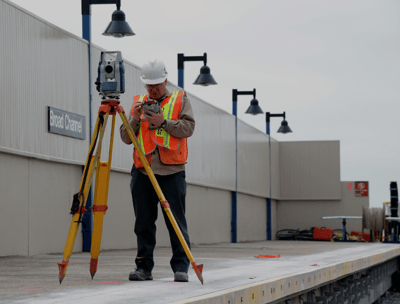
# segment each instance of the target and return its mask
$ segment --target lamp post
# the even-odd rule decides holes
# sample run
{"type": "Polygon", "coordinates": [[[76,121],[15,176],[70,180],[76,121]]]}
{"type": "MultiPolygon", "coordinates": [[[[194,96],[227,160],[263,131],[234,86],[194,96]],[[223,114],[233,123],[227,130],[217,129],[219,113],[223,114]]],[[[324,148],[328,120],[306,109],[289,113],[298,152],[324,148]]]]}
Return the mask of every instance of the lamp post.
{"type": "MultiPolygon", "coordinates": [[[[82,38],[89,42],[88,48],[89,76],[89,138],[90,140],[93,132],[92,119],[92,75],[91,71],[92,67],[91,52],[91,5],[100,4],[116,4],[117,10],[112,13],[112,20],[102,35],[111,36],[118,38],[135,35],[129,25],[125,20],[125,16],[124,12],[120,10],[121,0],[81,0],[82,28],[82,38]]],[[[92,213],[90,207],[92,206],[93,194],[92,188],[91,186],[86,205],[87,212],[82,216],[83,250],[85,252],[90,252],[92,232],[92,213]]]]}
{"type": "MultiPolygon", "coordinates": [[[[285,111],[281,114],[271,114],[270,112],[266,112],[266,132],[269,137],[269,157],[270,179],[270,194],[268,199],[267,197],[267,241],[272,239],[271,231],[272,233],[271,224],[271,209],[272,187],[272,177],[271,156],[271,148],[270,125],[270,117],[284,117],[280,127],[277,132],[285,134],[291,132],[292,132],[285,118],[286,118],[285,111]]],[[[246,113],[255,115],[262,113],[261,107],[259,108],[257,100],[253,101],[252,99],[250,106],[246,112],[246,113]]]]}
{"type": "Polygon", "coordinates": [[[187,61],[202,61],[204,62],[204,66],[200,69],[200,73],[199,75],[193,84],[198,85],[208,86],[209,85],[213,85],[217,84],[213,77],[210,73],[210,69],[207,65],[207,52],[206,54],[205,52],[203,56],[184,56],[184,54],[179,53],[181,54],[178,54],[178,86],[182,88],[184,88],[184,62],[187,61]]]}
{"type": "Polygon", "coordinates": [[[233,89],[232,94],[232,106],[233,106],[232,110],[235,117],[235,153],[236,157],[235,164],[235,190],[232,194],[232,206],[231,229],[231,243],[237,243],[237,206],[238,172],[238,139],[237,118],[237,99],[238,95],[253,95],[253,99],[251,100],[251,104],[246,113],[260,114],[264,112],[261,109],[258,104],[258,100],[256,98],[256,89],[253,89],[253,91],[238,91],[237,89],[233,89]]]}
{"type": "Polygon", "coordinates": [[[267,240],[271,240],[272,239],[271,218],[271,209],[272,187],[272,177],[271,156],[271,147],[270,126],[270,118],[273,117],[283,117],[283,120],[280,127],[277,132],[280,133],[286,134],[287,133],[292,132],[286,120],[285,111],[281,114],[271,114],[270,112],[266,112],[266,133],[268,134],[269,138],[269,157],[270,179],[270,194],[268,199],[267,200],[267,240]]]}

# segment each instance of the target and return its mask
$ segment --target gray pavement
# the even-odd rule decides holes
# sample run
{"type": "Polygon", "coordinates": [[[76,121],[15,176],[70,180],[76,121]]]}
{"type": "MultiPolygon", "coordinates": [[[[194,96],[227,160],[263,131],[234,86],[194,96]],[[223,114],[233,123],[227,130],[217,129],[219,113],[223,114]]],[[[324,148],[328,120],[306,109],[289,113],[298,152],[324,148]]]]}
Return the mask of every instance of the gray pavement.
{"type": "Polygon", "coordinates": [[[259,242],[233,244],[229,243],[192,246],[192,252],[197,264],[204,264],[204,286],[199,282],[193,270],[189,271],[190,283],[173,283],[173,274],[169,265],[171,254],[171,248],[155,248],[155,267],[153,271],[154,281],[132,282],[128,280],[129,272],[134,270],[135,250],[122,250],[102,251],[99,260],[98,271],[92,281],[89,271],[90,253],[74,253],[70,261],[67,274],[60,286],[58,279],[58,265],[62,259],[62,254],[46,254],[29,257],[10,257],[0,258],[0,303],[142,303],[168,303],[183,300],[226,290],[252,283],[309,271],[315,268],[314,264],[321,268],[351,259],[360,258],[394,249],[399,245],[375,243],[350,243],[295,241],[265,241],[259,242]],[[253,257],[261,255],[279,255],[279,258],[270,259],[266,258],[258,259],[253,257]]]}

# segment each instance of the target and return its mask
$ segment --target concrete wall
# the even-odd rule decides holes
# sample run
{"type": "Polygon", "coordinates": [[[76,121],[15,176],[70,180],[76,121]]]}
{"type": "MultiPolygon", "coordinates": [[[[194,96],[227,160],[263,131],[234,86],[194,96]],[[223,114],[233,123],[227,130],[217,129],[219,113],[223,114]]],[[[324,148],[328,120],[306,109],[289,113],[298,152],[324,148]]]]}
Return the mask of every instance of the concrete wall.
{"type": "Polygon", "coordinates": [[[280,179],[281,183],[280,192],[280,200],[340,200],[340,145],[339,141],[305,141],[303,142],[280,142],[280,179]]]}
{"type": "Polygon", "coordinates": [[[84,101],[88,99],[88,68],[87,43],[83,40],[34,16],[30,15],[10,2],[0,0],[0,60],[3,64],[0,79],[0,90],[2,94],[2,111],[0,111],[0,151],[4,151],[34,157],[39,156],[44,159],[62,160],[66,162],[84,163],[89,140],[80,140],[53,134],[47,132],[47,105],[86,116],[88,129],[88,118],[89,108],[84,101]]]}
{"type": "MultiPolygon", "coordinates": [[[[0,59],[3,64],[0,90],[7,102],[0,114],[0,161],[4,169],[0,171],[2,195],[0,199],[0,206],[8,212],[1,213],[0,230],[0,255],[25,255],[47,252],[59,252],[63,250],[70,222],[70,208],[73,194],[78,191],[82,170],[89,149],[89,83],[87,42],[49,23],[7,0],[0,0],[0,59]],[[47,132],[47,106],[86,116],[86,139],[82,140],[54,134],[47,132]],[[11,224],[15,229],[12,234],[7,231],[11,224]]],[[[235,191],[235,117],[187,91],[194,111],[196,122],[196,131],[189,141],[189,156],[187,168],[188,196],[187,213],[192,243],[230,242],[231,238],[231,191],[235,191]]],[[[265,160],[269,158],[268,135],[238,120],[238,239],[244,241],[265,239],[266,214],[265,201],[270,194],[275,198],[279,199],[279,178],[274,178],[270,184],[270,173],[274,176],[279,176],[279,143],[271,138],[272,169],[265,160]]],[[[122,144],[117,133],[114,143],[109,199],[110,208],[105,217],[102,249],[131,248],[137,244],[133,234],[134,219],[129,189],[130,170],[132,165],[132,146],[122,144]]],[[[121,104],[128,113],[134,96],[146,92],[140,80],[140,68],[125,59],[127,91],[121,97],[121,104]]],[[[97,64],[102,48],[92,46],[92,83],[97,75],[97,64]]],[[[160,212],[158,233],[159,245],[169,245],[162,217],[160,212]]],[[[110,122],[103,141],[102,160],[107,158],[111,126],[110,122]]],[[[101,99],[93,87],[93,122],[97,117],[97,112],[101,99]]],[[[168,87],[171,92],[180,88],[169,82],[168,87]]],[[[81,234],[79,233],[76,248],[81,251],[81,234]]],[[[117,129],[121,123],[117,116],[117,129]]]]}
{"type": "MultiPolygon", "coordinates": [[[[44,253],[58,253],[63,252],[71,220],[70,211],[73,193],[77,193],[82,173],[82,166],[50,162],[8,154],[0,153],[0,203],[3,210],[0,214],[0,256],[17,255],[32,255],[44,253]]],[[[187,185],[187,221],[192,244],[197,244],[227,242],[231,242],[231,192],[229,191],[193,185],[187,185]]],[[[103,235],[101,249],[123,249],[136,248],[136,238],[134,232],[134,224],[135,220],[129,187],[130,181],[130,173],[111,172],[108,204],[109,208],[104,218],[103,235]]],[[[238,206],[238,241],[266,240],[266,199],[239,193],[238,206]]],[[[170,246],[169,237],[162,213],[159,206],[159,217],[157,221],[157,246],[170,246]]],[[[82,250],[82,237],[79,231],[74,249],[75,253],[82,250]]]]}
{"type": "Polygon", "coordinates": [[[134,235],[134,215],[131,195],[130,190],[130,174],[126,173],[112,171],[110,176],[109,193],[107,204],[109,207],[105,216],[104,215],[104,220],[102,244],[101,249],[127,249],[136,247],[136,238],[134,235]]]}
{"type": "Polygon", "coordinates": [[[0,199],[2,211],[0,214],[0,256],[11,255],[28,255],[29,225],[29,192],[27,191],[29,182],[28,179],[28,166],[29,160],[25,158],[1,154],[0,161],[0,199]],[[9,174],[13,172],[15,174],[9,174]]]}
{"type": "Polygon", "coordinates": [[[238,197],[238,206],[237,210],[238,214],[238,234],[237,232],[239,242],[245,241],[266,240],[266,217],[267,219],[266,199],[254,196],[239,194],[238,197]]]}
{"type": "Polygon", "coordinates": [[[231,238],[231,192],[211,188],[188,185],[187,192],[187,217],[189,234],[191,239],[191,242],[196,244],[207,243],[230,242],[231,238]]]}
{"type": "MultiPolygon", "coordinates": [[[[187,193],[186,211],[189,233],[192,244],[201,244],[227,242],[231,242],[231,192],[227,191],[193,185],[188,184],[187,193]]],[[[109,200],[109,207],[105,221],[102,249],[131,248],[136,247],[136,238],[134,234],[134,224],[135,218],[129,191],[129,187],[130,177],[125,174],[114,173],[110,180],[116,180],[109,186],[114,186],[113,191],[118,193],[118,201],[110,191],[109,200]]],[[[266,239],[266,199],[254,196],[243,194],[239,194],[238,203],[238,241],[254,241],[266,239]]],[[[157,246],[170,246],[169,236],[162,213],[160,206],[156,224],[157,228],[157,246]]]]}
{"type": "MultiPolygon", "coordinates": [[[[11,255],[29,255],[48,252],[63,252],[71,217],[69,213],[73,194],[78,191],[82,170],[89,149],[89,83],[87,42],[26,11],[7,0],[0,0],[0,59],[3,64],[0,85],[4,100],[3,109],[0,113],[0,208],[0,256],[11,255]],[[83,140],[53,134],[47,131],[47,106],[86,116],[87,139],[83,140]]],[[[266,238],[266,198],[272,196],[272,232],[287,223],[280,218],[289,202],[278,201],[305,200],[303,205],[296,205],[301,212],[310,200],[334,200],[331,203],[323,202],[328,209],[335,205],[334,201],[340,199],[340,171],[339,142],[280,143],[271,138],[271,152],[268,144],[270,137],[238,119],[238,241],[262,240],[266,238]],[[268,162],[270,152],[272,167],[268,162]]],[[[189,141],[189,157],[187,167],[187,214],[190,236],[193,243],[231,242],[231,192],[235,190],[236,170],[234,116],[187,92],[193,108],[196,121],[196,131],[189,141]]],[[[132,248],[137,245],[133,230],[134,219],[129,186],[133,147],[122,143],[116,133],[114,145],[109,197],[109,210],[105,217],[102,249],[115,249],[132,248]]],[[[141,68],[125,59],[127,91],[121,97],[121,104],[128,113],[134,95],[146,93],[139,77],[141,68]]],[[[163,218],[160,211],[157,235],[159,245],[170,245],[163,218]]],[[[93,45],[92,52],[92,84],[97,76],[97,63],[102,49],[93,45]]],[[[106,130],[102,152],[102,161],[107,158],[111,126],[111,122],[106,130]]],[[[93,121],[96,121],[97,111],[100,104],[98,93],[93,88],[93,121]]],[[[79,232],[75,250],[81,250],[81,236],[79,232]]],[[[168,88],[171,92],[181,89],[169,82],[168,88]]],[[[121,123],[117,117],[117,129],[121,123]]]]}
{"type": "MultiPolygon", "coordinates": [[[[0,115],[0,151],[40,159],[81,165],[85,162],[89,145],[89,83],[87,42],[79,37],[71,34],[24,10],[7,0],[0,0],[0,59],[3,63],[0,86],[4,99],[8,101],[0,115]],[[48,120],[46,111],[48,106],[86,116],[86,141],[49,133],[47,129],[48,120]]],[[[189,139],[189,158],[187,168],[187,181],[192,184],[230,191],[235,191],[235,116],[188,92],[196,120],[196,130],[193,137],[189,139]]],[[[260,161],[268,157],[268,135],[238,120],[238,147],[239,151],[238,166],[240,173],[238,177],[238,188],[240,192],[263,197],[269,196],[269,188],[264,185],[269,183],[269,163],[260,161]]],[[[147,92],[140,80],[140,68],[125,59],[125,71],[126,91],[121,97],[121,104],[128,114],[132,104],[133,96],[147,92]]],[[[124,172],[130,172],[132,161],[132,146],[127,146],[117,138],[114,143],[112,169],[124,172]]],[[[96,80],[100,52],[105,49],[92,45],[92,83],[96,80]]],[[[279,172],[279,144],[272,138],[272,172],[279,172]]],[[[92,118],[95,123],[101,100],[97,91],[93,87],[93,96],[92,118]]],[[[102,152],[103,159],[107,156],[111,126],[110,122],[105,134],[102,152]]],[[[272,182],[272,195],[279,199],[279,179],[272,182]]],[[[171,82],[167,85],[171,92],[181,89],[171,82]]],[[[117,127],[122,123],[118,116],[117,127]]],[[[171,70],[176,67],[166,67],[171,70]]]]}
{"type": "MultiPolygon", "coordinates": [[[[229,242],[231,241],[231,192],[227,191],[193,185],[189,184],[187,188],[187,197],[186,210],[189,234],[191,239],[191,244],[199,244],[229,242]]],[[[119,192],[119,199],[122,195],[124,200],[118,199],[114,199],[111,192],[109,198],[109,210],[105,219],[104,234],[102,249],[129,248],[136,247],[136,238],[134,234],[134,215],[129,191],[129,185],[130,177],[123,174],[114,174],[110,179],[118,179],[114,183],[119,183],[112,189],[119,192]],[[118,238],[114,237],[118,234],[118,238]]],[[[266,199],[254,196],[243,194],[239,194],[238,203],[238,241],[253,241],[266,239],[266,199]]],[[[169,237],[168,233],[160,207],[157,223],[157,246],[170,246],[169,237]]]]}
{"type": "MultiPolygon", "coordinates": [[[[337,201],[293,201],[279,201],[277,205],[277,222],[278,220],[277,228],[278,230],[285,229],[309,229],[312,227],[324,227],[334,229],[342,229],[342,220],[338,219],[332,220],[322,220],[322,216],[362,216],[362,207],[364,206],[369,207],[369,197],[356,197],[354,193],[354,182],[341,182],[341,195],[342,199],[337,201]],[[350,183],[353,185],[350,191],[348,185],[350,183]]],[[[361,231],[362,227],[362,220],[352,220],[348,219],[346,227],[349,234],[352,230],[357,231],[361,231]]]]}
{"type": "MultiPolygon", "coordinates": [[[[47,252],[61,252],[66,240],[71,219],[69,214],[72,200],[72,195],[77,192],[82,172],[81,166],[53,163],[12,155],[0,153],[0,205],[2,209],[0,213],[0,256],[13,255],[32,255],[47,252]]],[[[82,239],[79,233],[74,251],[82,251],[82,239]]]]}

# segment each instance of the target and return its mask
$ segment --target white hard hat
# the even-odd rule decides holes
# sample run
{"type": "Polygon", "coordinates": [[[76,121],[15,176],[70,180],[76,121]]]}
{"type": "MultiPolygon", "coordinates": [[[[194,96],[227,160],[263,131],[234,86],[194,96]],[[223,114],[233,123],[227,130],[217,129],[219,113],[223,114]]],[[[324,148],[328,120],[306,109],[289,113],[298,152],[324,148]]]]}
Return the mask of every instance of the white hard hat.
{"type": "Polygon", "coordinates": [[[144,84],[158,84],[164,82],[167,78],[168,74],[164,63],[163,62],[156,59],[156,60],[145,63],[142,67],[141,76],[140,78],[144,84]]]}

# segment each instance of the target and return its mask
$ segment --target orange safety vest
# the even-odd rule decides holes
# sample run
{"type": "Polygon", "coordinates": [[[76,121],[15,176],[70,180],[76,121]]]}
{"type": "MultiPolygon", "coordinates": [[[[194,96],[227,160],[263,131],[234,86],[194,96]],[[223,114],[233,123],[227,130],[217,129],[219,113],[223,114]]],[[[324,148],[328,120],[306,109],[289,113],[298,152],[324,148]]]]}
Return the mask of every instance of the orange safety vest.
{"type": "MultiPolygon", "coordinates": [[[[151,163],[151,153],[158,147],[161,163],[168,165],[175,165],[186,164],[188,151],[186,138],[179,138],[167,133],[163,128],[149,129],[149,123],[143,114],[140,123],[140,128],[137,137],[138,142],[149,164],[151,163]]],[[[184,91],[172,92],[171,96],[167,97],[162,101],[161,106],[163,113],[164,119],[171,120],[178,120],[183,104],[184,91]]],[[[136,102],[145,102],[148,98],[148,94],[143,95],[138,95],[134,97],[134,101],[131,110],[131,114],[133,117],[133,107],[136,102]]],[[[144,167],[137,151],[134,151],[133,156],[134,163],[136,168],[140,168],[144,167]]]]}

